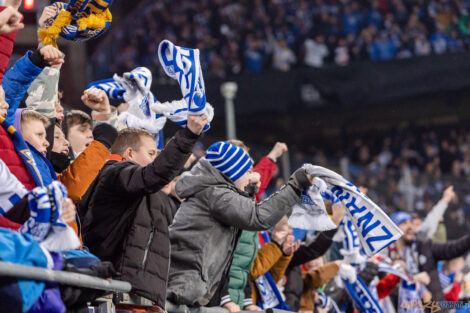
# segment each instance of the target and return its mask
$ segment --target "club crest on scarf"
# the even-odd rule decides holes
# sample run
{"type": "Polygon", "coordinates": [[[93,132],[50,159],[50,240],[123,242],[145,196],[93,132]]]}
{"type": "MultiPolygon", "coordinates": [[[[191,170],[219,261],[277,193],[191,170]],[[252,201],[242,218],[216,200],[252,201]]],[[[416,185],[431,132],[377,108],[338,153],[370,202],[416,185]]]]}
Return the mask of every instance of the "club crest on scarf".
{"type": "Polygon", "coordinates": [[[71,0],[69,3],[57,2],[52,5],[57,8],[57,12],[55,16],[45,21],[45,27],[38,30],[38,36],[41,42],[45,45],[52,45],[56,46],[56,40],[59,35],[67,40],[78,41],[85,41],[100,36],[109,29],[112,20],[112,16],[109,8],[114,0],[71,0]]]}
{"type": "Polygon", "coordinates": [[[176,46],[171,42],[167,40],[163,40],[159,45],[158,50],[158,58],[166,74],[170,77],[178,81],[180,85],[184,100],[186,101],[188,108],[190,114],[196,115],[203,114],[204,112],[206,101],[204,82],[199,57],[199,49],[192,49],[176,46]]]}

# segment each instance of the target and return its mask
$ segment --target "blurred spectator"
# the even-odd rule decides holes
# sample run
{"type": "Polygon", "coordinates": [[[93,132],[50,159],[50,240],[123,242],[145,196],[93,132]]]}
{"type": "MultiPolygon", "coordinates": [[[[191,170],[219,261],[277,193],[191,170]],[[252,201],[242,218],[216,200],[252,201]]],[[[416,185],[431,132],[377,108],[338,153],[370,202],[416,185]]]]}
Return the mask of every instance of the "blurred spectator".
{"type": "Polygon", "coordinates": [[[305,40],[304,45],[305,52],[304,63],[305,65],[313,67],[322,67],[324,63],[324,59],[328,56],[329,52],[328,48],[325,43],[325,39],[323,35],[318,35],[313,39],[309,38],[305,40]]]}

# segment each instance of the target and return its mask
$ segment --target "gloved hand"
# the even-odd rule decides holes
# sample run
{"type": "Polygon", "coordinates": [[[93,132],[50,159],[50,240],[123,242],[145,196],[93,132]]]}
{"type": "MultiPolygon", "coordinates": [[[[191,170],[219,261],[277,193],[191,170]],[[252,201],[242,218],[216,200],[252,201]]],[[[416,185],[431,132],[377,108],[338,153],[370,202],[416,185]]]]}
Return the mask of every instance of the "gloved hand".
{"type": "Polygon", "coordinates": [[[300,168],[294,172],[289,179],[288,184],[292,186],[298,193],[300,195],[301,191],[308,190],[313,183],[313,177],[312,177],[306,173],[305,169],[301,168],[300,168]]]}

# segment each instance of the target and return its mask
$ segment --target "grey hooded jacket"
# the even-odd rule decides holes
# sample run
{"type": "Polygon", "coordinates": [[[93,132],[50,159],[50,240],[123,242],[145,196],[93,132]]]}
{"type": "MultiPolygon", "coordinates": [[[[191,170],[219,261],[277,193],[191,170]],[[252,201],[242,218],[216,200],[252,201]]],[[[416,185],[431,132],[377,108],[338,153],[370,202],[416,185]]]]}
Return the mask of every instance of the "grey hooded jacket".
{"type": "Polygon", "coordinates": [[[229,265],[230,260],[237,243],[240,229],[257,231],[266,230],[273,226],[299,201],[301,191],[310,185],[306,177],[302,172],[301,180],[293,179],[278,192],[259,204],[246,193],[236,188],[230,179],[213,167],[204,157],[195,165],[191,171],[183,174],[176,184],[176,192],[180,198],[187,199],[181,205],[169,230],[171,245],[171,261],[167,296],[169,300],[176,304],[183,304],[191,306],[207,305],[218,288],[225,270],[229,265]]]}

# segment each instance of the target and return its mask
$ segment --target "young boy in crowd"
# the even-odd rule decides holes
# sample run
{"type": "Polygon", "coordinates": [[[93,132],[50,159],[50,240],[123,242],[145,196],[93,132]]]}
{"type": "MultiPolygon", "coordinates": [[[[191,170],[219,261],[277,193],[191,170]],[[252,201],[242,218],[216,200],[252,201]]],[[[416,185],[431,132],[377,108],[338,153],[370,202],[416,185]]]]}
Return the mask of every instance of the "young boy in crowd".
{"type": "Polygon", "coordinates": [[[311,186],[314,177],[307,175],[304,169],[297,170],[291,177],[288,183],[280,191],[261,203],[257,203],[246,190],[251,190],[250,185],[258,184],[252,173],[252,162],[248,154],[241,148],[226,142],[218,142],[210,147],[206,155],[190,171],[183,174],[176,184],[176,192],[179,197],[186,199],[182,204],[170,228],[171,252],[171,263],[168,287],[168,298],[172,303],[194,306],[209,304],[214,296],[218,297],[221,292],[221,281],[226,278],[239,237],[242,229],[253,230],[266,230],[273,226],[299,201],[301,192],[311,186]]]}

